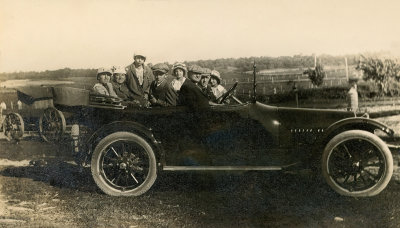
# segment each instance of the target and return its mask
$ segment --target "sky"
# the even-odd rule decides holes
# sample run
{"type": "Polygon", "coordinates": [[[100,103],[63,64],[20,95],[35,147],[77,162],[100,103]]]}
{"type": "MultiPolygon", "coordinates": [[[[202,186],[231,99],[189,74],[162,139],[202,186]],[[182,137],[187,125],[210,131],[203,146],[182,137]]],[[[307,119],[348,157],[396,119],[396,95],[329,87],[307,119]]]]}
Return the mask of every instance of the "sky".
{"type": "Polygon", "coordinates": [[[368,52],[389,51],[395,55],[400,55],[400,1],[395,0],[370,1],[366,0],[205,0],[15,0],[0,0],[0,72],[56,70],[67,67],[75,69],[105,67],[114,65],[125,66],[132,62],[134,53],[143,53],[151,63],[184,61],[261,56],[284,56],[320,54],[340,55],[368,52]]]}

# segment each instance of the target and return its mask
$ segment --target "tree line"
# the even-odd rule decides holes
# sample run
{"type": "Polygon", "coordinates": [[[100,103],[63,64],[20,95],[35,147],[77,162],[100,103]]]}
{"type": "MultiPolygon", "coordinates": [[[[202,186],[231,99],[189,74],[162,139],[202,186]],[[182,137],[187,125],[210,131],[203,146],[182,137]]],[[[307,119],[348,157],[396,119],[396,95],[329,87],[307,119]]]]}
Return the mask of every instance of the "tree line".
{"type": "MultiPolygon", "coordinates": [[[[194,64],[204,67],[218,70],[222,72],[242,72],[249,71],[253,69],[253,64],[255,61],[258,70],[272,69],[285,68],[303,68],[314,67],[314,55],[296,55],[292,56],[268,57],[267,56],[257,57],[235,58],[208,60],[188,61],[184,63],[189,65],[194,64]]],[[[344,66],[345,64],[344,58],[346,57],[348,60],[348,65],[355,65],[358,61],[359,55],[344,55],[340,56],[324,55],[318,55],[318,62],[324,65],[335,66],[344,66]]]]}
{"type": "MultiPolygon", "coordinates": [[[[230,72],[234,72],[238,73],[248,71],[253,69],[254,60],[257,66],[257,70],[284,68],[305,68],[314,66],[314,56],[310,55],[296,55],[292,56],[268,57],[267,56],[257,57],[235,58],[224,58],[209,60],[186,61],[187,66],[195,64],[204,67],[217,70],[223,73],[230,72]]],[[[29,79],[33,78],[38,79],[51,79],[62,80],[63,78],[74,77],[90,77],[96,74],[96,69],[75,69],[66,68],[50,71],[48,70],[39,72],[35,71],[23,72],[0,73],[0,80],[21,79],[29,79]]],[[[318,62],[331,66],[345,66],[344,57],[348,57],[348,64],[351,65],[356,64],[358,55],[337,56],[325,55],[318,56],[318,62]]],[[[166,62],[166,63],[171,66],[174,64],[166,62]]],[[[152,63],[148,64],[152,66],[152,63]]]]}

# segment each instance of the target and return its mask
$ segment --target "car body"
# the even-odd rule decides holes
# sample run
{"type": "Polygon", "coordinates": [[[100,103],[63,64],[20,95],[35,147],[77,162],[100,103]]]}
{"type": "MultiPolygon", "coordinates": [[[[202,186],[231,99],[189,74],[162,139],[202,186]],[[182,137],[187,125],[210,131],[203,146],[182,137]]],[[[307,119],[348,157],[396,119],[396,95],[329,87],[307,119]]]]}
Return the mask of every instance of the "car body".
{"type": "Polygon", "coordinates": [[[77,151],[78,162],[90,164],[93,177],[100,189],[107,194],[117,196],[136,196],[144,193],[151,188],[159,172],[168,171],[276,171],[288,169],[310,168],[321,171],[328,184],[339,194],[357,197],[373,196],[382,191],[389,182],[393,172],[393,157],[387,145],[379,136],[393,137],[394,131],[383,124],[354,112],[334,110],[277,107],[255,102],[231,105],[218,105],[200,110],[193,110],[185,106],[167,107],[131,107],[115,105],[115,101],[101,105],[89,103],[72,107],[55,101],[55,106],[60,110],[75,113],[69,123],[77,125],[87,133],[81,137],[81,146],[77,151]]]}

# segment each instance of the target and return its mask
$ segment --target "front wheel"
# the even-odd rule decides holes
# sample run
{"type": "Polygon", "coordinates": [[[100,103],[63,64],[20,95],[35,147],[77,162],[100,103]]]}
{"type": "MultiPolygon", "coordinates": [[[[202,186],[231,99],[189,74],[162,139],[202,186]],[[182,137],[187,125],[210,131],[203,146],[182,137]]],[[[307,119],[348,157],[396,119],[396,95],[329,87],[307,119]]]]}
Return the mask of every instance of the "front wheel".
{"type": "Polygon", "coordinates": [[[136,134],[128,132],[116,132],[102,139],[96,147],[93,153],[91,163],[91,170],[94,180],[100,189],[106,194],[114,196],[138,196],[147,192],[156,180],[156,159],[152,148],[146,140],[136,134]]]}
{"type": "Polygon", "coordinates": [[[369,132],[360,130],[351,130],[339,134],[332,139],[327,145],[324,150],[322,158],[322,174],[329,185],[337,192],[342,195],[356,197],[364,197],[377,195],[386,187],[390,180],[393,173],[393,160],[391,152],[385,143],[377,136],[369,132]]]}

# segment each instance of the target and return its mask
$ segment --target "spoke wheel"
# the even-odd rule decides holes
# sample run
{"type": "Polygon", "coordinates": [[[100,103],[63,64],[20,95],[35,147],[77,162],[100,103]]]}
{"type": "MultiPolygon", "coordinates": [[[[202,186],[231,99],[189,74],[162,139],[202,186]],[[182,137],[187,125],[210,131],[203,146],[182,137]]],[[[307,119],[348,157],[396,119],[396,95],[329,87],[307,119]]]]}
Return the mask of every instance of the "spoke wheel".
{"type": "Polygon", "coordinates": [[[135,134],[128,132],[117,132],[107,136],[99,142],[93,153],[91,163],[91,170],[94,180],[100,189],[106,194],[114,196],[138,196],[148,191],[155,181],[156,177],[156,159],[152,147],[141,137],[135,134]]]}
{"type": "Polygon", "coordinates": [[[322,166],[323,175],[328,184],[337,192],[342,195],[358,197],[374,196],[381,192],[387,185],[391,178],[393,171],[393,160],[392,155],[386,144],[378,137],[370,132],[358,130],[350,130],[342,133],[334,137],[327,145],[323,153],[322,166]]]}
{"type": "Polygon", "coordinates": [[[21,115],[17,113],[11,113],[7,114],[3,122],[3,125],[4,133],[8,140],[12,140],[13,139],[17,140],[23,137],[24,131],[24,122],[21,115]]]}
{"type": "Polygon", "coordinates": [[[40,135],[44,141],[49,142],[55,143],[59,141],[62,137],[65,132],[66,126],[66,121],[64,116],[62,112],[53,107],[52,107],[45,109],[39,120],[39,131],[40,135]]]}

